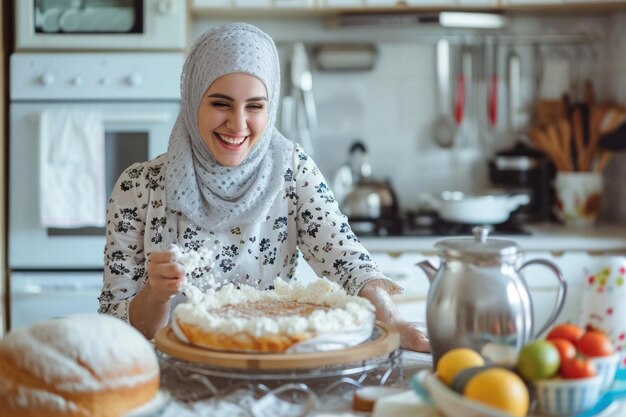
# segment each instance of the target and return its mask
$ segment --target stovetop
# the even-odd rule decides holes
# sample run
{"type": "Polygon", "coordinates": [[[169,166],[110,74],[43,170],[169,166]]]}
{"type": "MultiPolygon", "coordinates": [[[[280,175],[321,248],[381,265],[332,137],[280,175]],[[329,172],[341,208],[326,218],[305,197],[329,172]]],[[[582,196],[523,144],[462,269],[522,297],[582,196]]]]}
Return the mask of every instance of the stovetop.
{"type": "MultiPolygon", "coordinates": [[[[443,220],[433,213],[404,213],[396,218],[368,219],[350,219],[350,224],[355,234],[360,237],[382,237],[387,236],[394,237],[398,236],[417,237],[442,236],[473,236],[472,230],[476,225],[451,222],[443,220]]],[[[490,225],[490,236],[507,235],[529,235],[533,234],[522,225],[514,220],[510,220],[500,224],[490,225]]]]}

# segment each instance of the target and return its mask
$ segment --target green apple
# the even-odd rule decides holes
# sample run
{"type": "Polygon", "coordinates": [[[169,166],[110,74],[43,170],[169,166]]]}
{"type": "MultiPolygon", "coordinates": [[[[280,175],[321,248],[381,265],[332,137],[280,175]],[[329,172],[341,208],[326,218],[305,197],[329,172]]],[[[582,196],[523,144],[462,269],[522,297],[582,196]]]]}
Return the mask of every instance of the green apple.
{"type": "Polygon", "coordinates": [[[558,349],[550,342],[543,340],[536,340],[524,346],[518,356],[516,367],[521,376],[528,380],[545,379],[550,378],[556,375],[559,369],[560,363],[560,357],[558,349]]]}

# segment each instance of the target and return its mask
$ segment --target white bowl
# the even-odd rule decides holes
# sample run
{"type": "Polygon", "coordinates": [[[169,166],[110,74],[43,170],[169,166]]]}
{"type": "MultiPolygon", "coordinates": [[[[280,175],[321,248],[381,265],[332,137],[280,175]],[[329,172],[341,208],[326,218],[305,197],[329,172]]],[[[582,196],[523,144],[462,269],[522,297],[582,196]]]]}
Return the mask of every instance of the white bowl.
{"type": "Polygon", "coordinates": [[[411,385],[418,394],[423,397],[424,391],[431,397],[437,408],[447,417],[510,417],[510,414],[497,409],[466,398],[454,391],[450,388],[428,369],[423,369],[412,378],[411,385]]]}
{"type": "Polygon", "coordinates": [[[592,408],[597,402],[600,396],[603,378],[599,375],[587,378],[573,379],[564,379],[558,378],[537,380],[533,381],[537,402],[537,412],[541,414],[552,415],[568,415],[577,414],[592,408]]]}
{"type": "Polygon", "coordinates": [[[616,373],[619,363],[620,357],[620,353],[615,353],[609,356],[599,357],[594,357],[590,358],[594,364],[596,368],[597,374],[601,376],[602,380],[601,386],[601,390],[603,391],[609,388],[612,384],[615,378],[616,373]]]}

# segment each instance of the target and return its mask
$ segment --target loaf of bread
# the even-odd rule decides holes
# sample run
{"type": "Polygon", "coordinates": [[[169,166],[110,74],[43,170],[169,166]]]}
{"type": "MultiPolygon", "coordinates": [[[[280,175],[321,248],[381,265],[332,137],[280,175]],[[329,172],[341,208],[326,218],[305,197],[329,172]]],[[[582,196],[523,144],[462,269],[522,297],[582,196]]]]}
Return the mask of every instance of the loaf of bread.
{"type": "Polygon", "coordinates": [[[135,329],[121,320],[108,316],[94,314],[70,317],[42,322],[27,328],[9,332],[0,342],[0,416],[39,417],[75,417],[119,417],[136,408],[153,400],[159,388],[159,369],[157,357],[151,344],[135,329]]]}

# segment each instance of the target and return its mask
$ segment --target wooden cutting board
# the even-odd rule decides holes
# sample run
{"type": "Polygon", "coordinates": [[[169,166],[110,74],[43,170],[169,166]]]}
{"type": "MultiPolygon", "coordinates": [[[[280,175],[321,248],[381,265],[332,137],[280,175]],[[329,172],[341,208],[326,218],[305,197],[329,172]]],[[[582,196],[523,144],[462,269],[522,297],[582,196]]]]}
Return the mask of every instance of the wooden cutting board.
{"type": "Polygon", "coordinates": [[[303,353],[248,353],[217,351],[185,344],[178,339],[170,326],[160,329],[155,336],[156,348],[162,352],[181,360],[223,368],[254,370],[310,369],[325,366],[354,363],[384,355],[398,349],[400,345],[400,335],[394,328],[378,321],[376,325],[379,335],[375,339],[367,341],[356,346],[344,349],[323,352],[303,353]]]}

